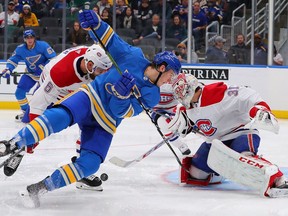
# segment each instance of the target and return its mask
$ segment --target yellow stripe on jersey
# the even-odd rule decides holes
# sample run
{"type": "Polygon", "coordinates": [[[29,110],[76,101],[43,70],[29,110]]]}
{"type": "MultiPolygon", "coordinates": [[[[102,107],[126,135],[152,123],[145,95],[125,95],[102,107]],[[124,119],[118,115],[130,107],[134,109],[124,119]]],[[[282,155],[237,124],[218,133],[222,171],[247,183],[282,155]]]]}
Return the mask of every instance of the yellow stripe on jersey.
{"type": "Polygon", "coordinates": [[[128,110],[124,115],[124,118],[128,118],[132,116],[133,116],[134,112],[134,110],[131,104],[128,110]]]}
{"type": "Polygon", "coordinates": [[[104,45],[107,46],[107,45],[111,38],[114,33],[113,29],[109,26],[105,32],[104,33],[101,39],[104,45]]]}
{"type": "MultiPolygon", "coordinates": [[[[43,121],[41,126],[41,124],[42,123],[37,121],[40,120],[36,118],[36,119],[30,122],[29,124],[36,133],[39,140],[37,141],[42,140],[46,137],[45,135],[45,131],[47,136],[48,134],[47,135],[48,131],[47,128],[45,124],[43,125],[43,121]],[[45,128],[45,130],[42,126],[42,124],[45,128]]],[[[33,134],[30,127],[28,129],[30,130],[32,134],[33,134]]]]}
{"type": "Polygon", "coordinates": [[[72,170],[68,164],[66,165],[65,165],[62,167],[65,172],[66,173],[70,183],[72,183],[76,182],[76,178],[72,170]]]}
{"type": "Polygon", "coordinates": [[[81,179],[81,178],[78,172],[73,163],[69,163],[71,164],[67,164],[63,166],[58,169],[62,176],[66,184],[67,185],[75,182],[81,179]]]}
{"type": "Polygon", "coordinates": [[[28,104],[28,100],[25,96],[25,98],[21,100],[18,100],[18,103],[21,105],[19,106],[27,105],[28,104]]]}
{"type": "Polygon", "coordinates": [[[108,132],[112,134],[114,134],[116,131],[116,123],[113,118],[108,115],[103,108],[100,99],[97,94],[93,89],[90,89],[90,86],[84,85],[82,85],[82,89],[80,89],[88,95],[93,105],[91,110],[93,114],[93,115],[100,125],[108,132]]]}

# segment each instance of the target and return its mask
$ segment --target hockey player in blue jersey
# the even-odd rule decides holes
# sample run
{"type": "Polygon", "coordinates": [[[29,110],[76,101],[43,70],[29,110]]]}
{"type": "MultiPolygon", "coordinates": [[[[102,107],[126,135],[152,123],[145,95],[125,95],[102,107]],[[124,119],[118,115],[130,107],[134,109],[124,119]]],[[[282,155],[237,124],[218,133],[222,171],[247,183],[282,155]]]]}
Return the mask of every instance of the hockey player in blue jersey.
{"type": "Polygon", "coordinates": [[[34,31],[30,29],[23,31],[23,38],[25,43],[22,44],[17,47],[10,58],[7,61],[6,68],[2,72],[1,77],[5,78],[9,78],[11,73],[13,73],[13,71],[17,66],[20,61],[25,61],[27,74],[22,75],[16,89],[15,95],[18,102],[23,113],[16,116],[16,120],[22,120],[23,114],[28,107],[28,101],[26,95],[37,82],[45,64],[52,58],[56,56],[55,52],[52,48],[47,42],[43,41],[36,40],[36,36],[34,31]]]}
{"type": "MultiPolygon", "coordinates": [[[[81,142],[80,157],[68,164],[61,166],[50,175],[43,180],[35,184],[29,185],[21,195],[24,201],[24,205],[35,207],[40,206],[39,196],[43,193],[64,187],[92,174],[98,170],[100,165],[105,159],[117,127],[125,117],[132,117],[137,115],[143,111],[139,101],[147,108],[152,108],[160,101],[160,91],[159,87],[165,83],[170,82],[172,78],[180,72],[181,65],[177,57],[171,52],[162,52],[157,54],[152,62],[147,61],[140,48],[131,46],[120,38],[107,23],[103,22],[95,12],[91,10],[85,10],[79,13],[79,19],[82,27],[87,28],[93,28],[123,73],[119,73],[115,66],[110,69],[109,73],[102,74],[89,84],[83,86],[77,91],[70,94],[28,124],[14,136],[10,141],[0,141],[0,156],[8,155],[23,147],[37,142],[74,124],[78,124],[81,130],[81,142]]],[[[93,34],[90,35],[96,40],[93,34]]]]}

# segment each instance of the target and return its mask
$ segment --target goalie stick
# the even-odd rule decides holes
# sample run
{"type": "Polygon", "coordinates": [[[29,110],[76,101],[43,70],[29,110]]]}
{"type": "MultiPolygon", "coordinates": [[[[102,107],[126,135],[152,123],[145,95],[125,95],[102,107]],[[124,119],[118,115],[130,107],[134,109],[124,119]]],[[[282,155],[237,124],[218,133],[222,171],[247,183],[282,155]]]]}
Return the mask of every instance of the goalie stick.
{"type": "Polygon", "coordinates": [[[141,160],[145,158],[153,152],[162,146],[166,141],[164,140],[154,146],[146,152],[137,158],[133,160],[127,161],[115,156],[109,159],[110,162],[115,165],[123,168],[128,167],[136,163],[136,162],[140,162],[141,160]]]}
{"type": "Polygon", "coordinates": [[[17,150],[12,154],[5,160],[0,164],[0,168],[1,168],[9,163],[10,161],[11,160],[22,152],[25,151],[25,147],[21,147],[23,148],[17,150]]]}

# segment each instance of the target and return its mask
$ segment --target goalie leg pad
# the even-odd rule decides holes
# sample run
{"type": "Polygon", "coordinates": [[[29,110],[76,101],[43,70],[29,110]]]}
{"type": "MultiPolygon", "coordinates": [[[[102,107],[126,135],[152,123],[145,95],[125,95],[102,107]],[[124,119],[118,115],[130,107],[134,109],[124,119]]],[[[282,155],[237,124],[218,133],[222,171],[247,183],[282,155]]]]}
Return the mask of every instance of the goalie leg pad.
{"type": "Polygon", "coordinates": [[[192,157],[186,157],[182,159],[182,163],[183,167],[180,167],[180,182],[181,184],[185,184],[201,186],[206,186],[210,184],[219,184],[224,178],[214,173],[207,173],[195,167],[196,166],[191,165],[192,157]],[[187,171],[185,170],[189,170],[189,174],[187,171]]]}
{"type": "Polygon", "coordinates": [[[243,155],[236,152],[226,146],[219,140],[213,140],[212,144],[208,158],[208,164],[211,168],[224,177],[257,190],[259,191],[261,196],[268,196],[267,191],[274,183],[275,179],[283,175],[276,165],[271,164],[270,162],[260,158],[248,156],[243,155]]]}

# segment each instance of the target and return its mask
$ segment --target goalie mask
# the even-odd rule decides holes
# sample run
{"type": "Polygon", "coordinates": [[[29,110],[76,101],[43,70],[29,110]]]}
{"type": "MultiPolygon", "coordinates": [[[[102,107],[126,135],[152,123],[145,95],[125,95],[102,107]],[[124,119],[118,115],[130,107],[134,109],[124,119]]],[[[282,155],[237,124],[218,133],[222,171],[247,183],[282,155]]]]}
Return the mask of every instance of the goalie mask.
{"type": "Polygon", "coordinates": [[[195,93],[196,88],[200,86],[199,82],[198,84],[198,79],[194,76],[190,74],[184,74],[182,73],[178,75],[174,81],[173,79],[172,85],[174,97],[183,105],[187,108],[190,108],[191,101],[195,93]]]}
{"type": "Polygon", "coordinates": [[[108,56],[107,56],[105,52],[99,45],[95,44],[93,44],[93,45],[89,47],[84,55],[85,64],[86,70],[87,70],[89,74],[93,74],[96,70],[98,68],[100,68],[104,70],[108,70],[112,65],[112,63],[108,56]],[[91,61],[93,64],[93,66],[92,71],[88,70],[87,64],[91,61]]]}

